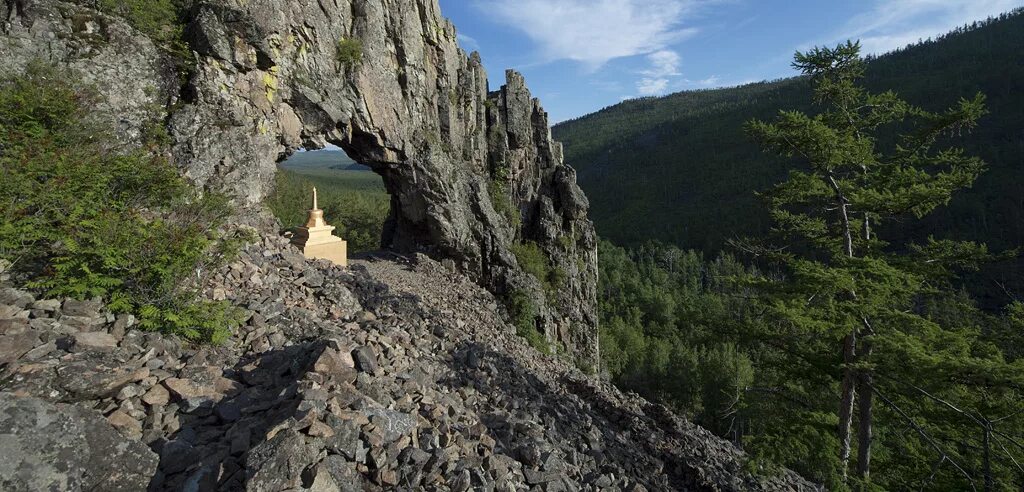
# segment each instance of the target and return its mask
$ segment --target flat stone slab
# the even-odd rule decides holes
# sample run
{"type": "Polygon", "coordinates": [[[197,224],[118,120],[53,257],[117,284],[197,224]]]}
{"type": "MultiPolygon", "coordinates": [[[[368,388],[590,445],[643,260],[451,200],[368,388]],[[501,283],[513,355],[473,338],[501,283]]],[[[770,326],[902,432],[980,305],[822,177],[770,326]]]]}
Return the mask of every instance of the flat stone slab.
{"type": "Polygon", "coordinates": [[[113,336],[106,332],[80,332],[72,335],[74,343],[72,349],[73,352],[77,352],[93,350],[98,351],[113,351],[117,346],[117,341],[113,336]]]}
{"type": "Polygon", "coordinates": [[[113,492],[146,490],[157,468],[158,458],[149,448],[140,442],[127,439],[97,412],[71,405],[55,404],[34,398],[19,398],[10,393],[0,393],[0,472],[0,490],[15,492],[49,490],[100,490],[113,492]]]}

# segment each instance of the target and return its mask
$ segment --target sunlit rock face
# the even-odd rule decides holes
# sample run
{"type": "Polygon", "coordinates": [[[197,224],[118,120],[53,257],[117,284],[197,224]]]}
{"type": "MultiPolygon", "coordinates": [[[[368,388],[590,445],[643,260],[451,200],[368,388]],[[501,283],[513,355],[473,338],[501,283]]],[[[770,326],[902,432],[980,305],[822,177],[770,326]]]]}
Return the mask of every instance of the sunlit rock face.
{"type": "Polygon", "coordinates": [[[525,295],[536,307],[536,323],[551,341],[561,344],[582,363],[591,366],[597,362],[596,290],[597,274],[596,237],[587,215],[588,202],[575,181],[575,171],[562,164],[561,146],[550,138],[547,115],[517,72],[506,72],[506,85],[491,93],[480,57],[458,48],[454,26],[441,15],[436,0],[263,0],[199,2],[190,13],[184,36],[192,52],[185,76],[178,76],[177,61],[123,22],[71,2],[25,0],[0,4],[4,42],[0,44],[0,55],[13,70],[38,57],[65,66],[99,89],[106,101],[96,109],[98,117],[115,118],[122,141],[135,142],[155,125],[167,130],[174,160],[188,178],[207,188],[230,190],[241,204],[256,207],[271,190],[276,163],[298,149],[335,144],[382,176],[392,199],[392,210],[383,235],[383,246],[404,252],[419,251],[449,263],[495,293],[525,295]],[[547,279],[526,274],[511,251],[513,244],[533,241],[549,260],[547,279]],[[496,212],[491,191],[507,190],[511,207],[503,213],[496,212]]]}

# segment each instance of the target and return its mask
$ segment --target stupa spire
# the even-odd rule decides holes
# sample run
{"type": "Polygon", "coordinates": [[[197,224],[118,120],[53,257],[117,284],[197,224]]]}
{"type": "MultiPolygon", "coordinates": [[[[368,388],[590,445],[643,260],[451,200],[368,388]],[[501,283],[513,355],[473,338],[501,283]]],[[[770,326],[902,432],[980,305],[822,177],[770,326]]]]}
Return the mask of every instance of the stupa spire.
{"type": "Polygon", "coordinates": [[[313,186],[313,198],[312,209],[310,209],[307,221],[304,227],[311,228],[318,228],[327,227],[327,224],[324,219],[324,212],[318,206],[318,197],[316,188],[313,186]]]}

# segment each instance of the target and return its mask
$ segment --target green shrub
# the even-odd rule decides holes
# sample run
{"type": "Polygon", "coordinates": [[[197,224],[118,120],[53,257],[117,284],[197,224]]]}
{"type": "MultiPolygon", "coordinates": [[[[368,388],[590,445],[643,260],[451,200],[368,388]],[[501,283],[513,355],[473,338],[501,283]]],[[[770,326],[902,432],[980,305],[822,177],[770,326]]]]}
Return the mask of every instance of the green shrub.
{"type": "Polygon", "coordinates": [[[573,359],[573,363],[575,367],[585,374],[592,376],[597,375],[597,366],[592,362],[588,360],[578,357],[573,359]]]}
{"type": "Polygon", "coordinates": [[[530,345],[539,351],[545,354],[551,354],[552,350],[544,335],[537,329],[536,320],[539,311],[537,306],[529,295],[521,291],[513,291],[509,297],[509,309],[512,323],[516,328],[518,335],[526,339],[530,345]]]}
{"type": "Polygon", "coordinates": [[[514,228],[518,228],[521,224],[521,219],[519,210],[512,201],[508,183],[509,179],[508,174],[508,169],[505,167],[499,167],[493,174],[488,184],[488,192],[492,205],[496,212],[505,217],[514,228]]]}
{"type": "Polygon", "coordinates": [[[361,64],[363,56],[363,47],[361,41],[356,38],[342,38],[337,42],[336,55],[337,59],[340,64],[346,67],[353,67],[361,64]]]}
{"type": "Polygon", "coordinates": [[[0,79],[0,257],[13,263],[15,272],[31,286],[50,296],[82,298],[100,296],[108,300],[111,311],[136,313],[144,327],[176,333],[193,340],[212,341],[223,339],[239,314],[223,304],[197,301],[206,274],[229,258],[246,238],[241,233],[226,237],[216,233],[231,213],[227,197],[212,192],[200,197],[166,160],[137,149],[120,153],[111,150],[111,132],[88,117],[96,98],[93,92],[72,85],[72,77],[36,62],[21,74],[0,79]]]}
{"type": "Polygon", "coordinates": [[[98,0],[98,7],[101,11],[123,17],[129,24],[157,41],[167,41],[179,39],[184,26],[179,20],[179,9],[183,7],[183,3],[170,0],[98,0]]]}
{"type": "Polygon", "coordinates": [[[566,271],[562,267],[552,266],[549,270],[546,279],[546,286],[549,294],[553,295],[557,293],[557,291],[563,288],[568,278],[566,271]]]}
{"type": "Polygon", "coordinates": [[[511,249],[522,269],[537,279],[541,284],[549,297],[554,297],[559,290],[563,288],[568,276],[563,268],[551,264],[549,259],[535,242],[524,242],[511,245],[511,249]]]}
{"type": "Polygon", "coordinates": [[[549,266],[547,257],[535,242],[531,242],[515,243],[510,248],[523,271],[533,276],[539,281],[543,283],[548,277],[549,266]]]}
{"type": "Polygon", "coordinates": [[[121,17],[127,21],[130,25],[148,36],[159,46],[165,49],[187,64],[191,57],[191,50],[183,38],[185,23],[183,19],[191,6],[191,0],[98,0],[97,9],[103,12],[121,17]]]}

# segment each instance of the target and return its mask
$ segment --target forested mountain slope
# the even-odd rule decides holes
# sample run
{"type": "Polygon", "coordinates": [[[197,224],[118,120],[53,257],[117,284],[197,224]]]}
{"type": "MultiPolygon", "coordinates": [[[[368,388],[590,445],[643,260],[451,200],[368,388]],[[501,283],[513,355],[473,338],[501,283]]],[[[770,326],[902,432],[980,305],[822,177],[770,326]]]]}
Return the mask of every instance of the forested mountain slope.
{"type": "MultiPolygon", "coordinates": [[[[663,97],[628,101],[554,127],[554,137],[564,143],[566,162],[577,169],[579,181],[591,200],[591,215],[601,235],[624,245],[656,238],[688,248],[716,251],[731,237],[761,235],[769,226],[766,209],[755,194],[784,177],[776,159],[765,154],[743,133],[743,123],[752,118],[769,118],[782,109],[813,111],[807,80],[792,78],[725,89],[684,92],[663,97]]],[[[870,90],[893,90],[910,102],[933,111],[981,91],[987,95],[990,113],[972,134],[957,137],[956,145],[984,159],[990,167],[973,188],[957,196],[953,202],[911,229],[895,226],[917,238],[931,234],[983,240],[996,250],[1024,245],[1024,56],[1024,11],[1019,9],[1002,17],[962,28],[932,41],[928,41],[873,59],[869,64],[866,84],[870,90]]]]}

